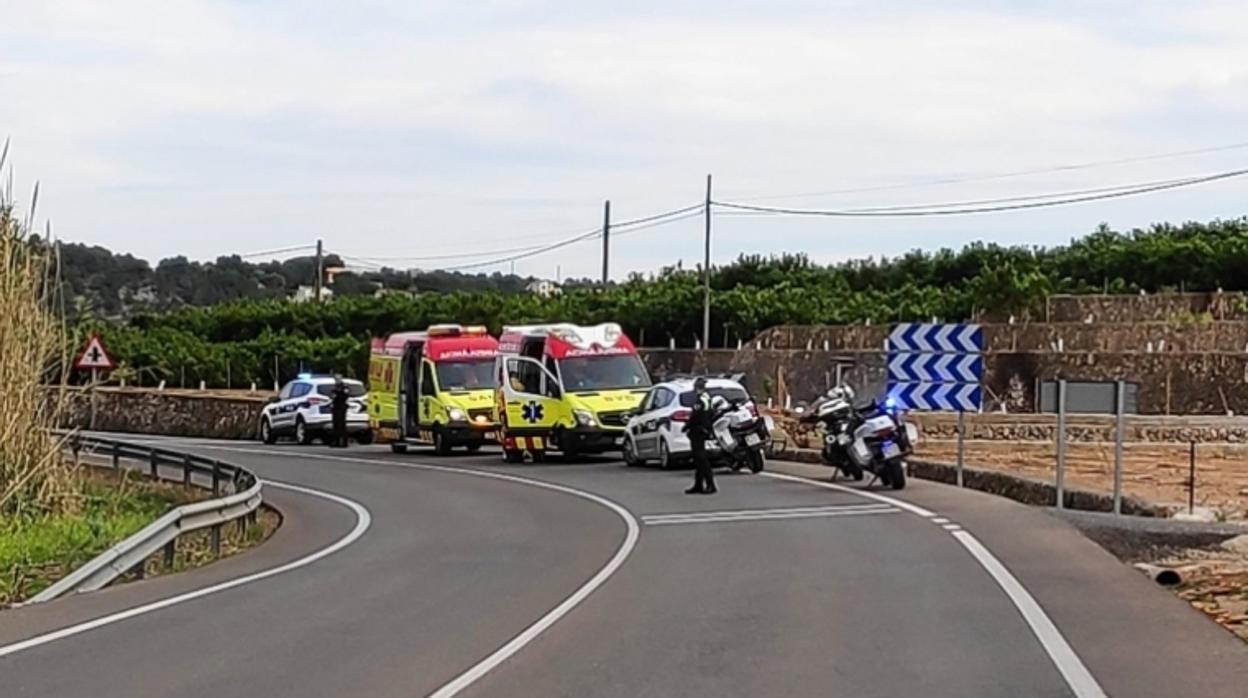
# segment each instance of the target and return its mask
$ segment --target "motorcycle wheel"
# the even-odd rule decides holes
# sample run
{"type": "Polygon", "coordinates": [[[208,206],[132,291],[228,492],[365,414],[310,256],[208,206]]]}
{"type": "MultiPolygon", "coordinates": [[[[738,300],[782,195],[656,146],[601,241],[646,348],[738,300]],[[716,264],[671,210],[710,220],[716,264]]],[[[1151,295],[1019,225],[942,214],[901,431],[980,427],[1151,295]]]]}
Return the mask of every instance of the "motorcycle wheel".
{"type": "Polygon", "coordinates": [[[881,478],[885,484],[889,486],[894,490],[903,490],[906,484],[906,474],[901,460],[894,460],[885,465],[884,473],[887,475],[887,479],[881,478]]]}
{"type": "Polygon", "coordinates": [[[756,474],[764,470],[765,464],[765,459],[761,450],[753,450],[748,457],[750,471],[756,474]]]}
{"type": "Polygon", "coordinates": [[[855,463],[850,462],[846,462],[841,468],[845,475],[855,481],[862,481],[865,476],[863,469],[855,463]]]}

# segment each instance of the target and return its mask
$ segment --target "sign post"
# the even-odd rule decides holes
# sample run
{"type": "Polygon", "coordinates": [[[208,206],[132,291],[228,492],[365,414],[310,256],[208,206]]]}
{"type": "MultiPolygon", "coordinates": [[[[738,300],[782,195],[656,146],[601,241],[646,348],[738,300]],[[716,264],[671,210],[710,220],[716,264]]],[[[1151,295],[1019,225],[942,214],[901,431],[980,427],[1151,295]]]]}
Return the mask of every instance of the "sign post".
{"type": "Polygon", "coordinates": [[[108,353],[101,336],[97,333],[93,333],[89,337],[73,363],[76,370],[83,371],[91,371],[91,381],[89,386],[90,396],[90,407],[89,428],[94,430],[96,426],[97,403],[95,390],[97,385],[100,371],[112,371],[116,365],[108,353]]]}
{"type": "Polygon", "coordinates": [[[957,437],[957,485],[963,486],[963,460],[965,413],[969,411],[978,412],[982,409],[983,337],[982,329],[976,324],[948,324],[903,323],[895,325],[887,340],[888,393],[897,406],[904,409],[958,412],[957,437]]]}

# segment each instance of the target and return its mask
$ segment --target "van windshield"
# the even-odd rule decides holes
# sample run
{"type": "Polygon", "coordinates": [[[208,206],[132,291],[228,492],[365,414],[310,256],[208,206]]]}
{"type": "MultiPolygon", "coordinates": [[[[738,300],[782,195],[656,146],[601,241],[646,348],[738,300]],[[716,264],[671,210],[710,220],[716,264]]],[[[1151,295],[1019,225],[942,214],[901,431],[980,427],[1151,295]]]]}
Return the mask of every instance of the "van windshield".
{"type": "Polygon", "coordinates": [[[642,388],[650,387],[651,383],[647,370],[637,355],[612,355],[566,358],[559,361],[560,377],[565,390],[569,392],[642,388]]]}
{"type": "Polygon", "coordinates": [[[486,361],[464,361],[442,362],[436,364],[438,387],[444,391],[468,391],[493,388],[493,375],[494,363],[491,359],[486,361]]]}

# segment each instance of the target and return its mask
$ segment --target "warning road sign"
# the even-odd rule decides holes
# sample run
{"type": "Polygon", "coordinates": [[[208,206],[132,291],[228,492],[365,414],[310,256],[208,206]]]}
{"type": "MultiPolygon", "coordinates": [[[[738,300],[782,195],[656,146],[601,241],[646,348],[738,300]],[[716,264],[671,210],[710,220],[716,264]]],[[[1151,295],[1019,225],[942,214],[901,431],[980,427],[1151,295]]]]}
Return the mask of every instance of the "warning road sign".
{"type": "Polygon", "coordinates": [[[101,337],[97,334],[92,334],[88,339],[82,350],[74,361],[74,367],[79,370],[112,370],[115,366],[104,345],[101,337]]]}

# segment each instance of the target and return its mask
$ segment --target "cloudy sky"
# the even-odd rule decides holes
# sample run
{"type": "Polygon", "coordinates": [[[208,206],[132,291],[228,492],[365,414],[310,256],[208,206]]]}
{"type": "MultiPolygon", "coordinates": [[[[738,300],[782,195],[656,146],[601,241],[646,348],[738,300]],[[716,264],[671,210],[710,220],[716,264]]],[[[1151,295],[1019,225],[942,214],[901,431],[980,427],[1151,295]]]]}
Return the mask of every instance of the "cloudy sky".
{"type": "MultiPolygon", "coordinates": [[[[400,266],[468,263],[493,256],[410,262],[389,259],[489,252],[559,240],[600,225],[604,198],[619,221],[700,202],[707,173],[714,173],[716,199],[789,206],[836,208],[1004,197],[1157,180],[1248,167],[1248,147],[994,180],[989,175],[1248,143],[1248,2],[1101,1],[925,3],[779,0],[649,1],[394,0],[0,0],[0,137],[10,136],[18,191],[41,181],[41,209],[62,239],[95,243],[153,259],[179,254],[197,258],[307,244],[321,237],[330,251],[400,266]]],[[[989,240],[1007,243],[1061,243],[1104,222],[1118,228],[1248,214],[1248,178],[1175,192],[1046,210],[936,219],[842,220],[718,215],[714,221],[716,262],[747,252],[804,251],[824,261],[989,240]]],[[[701,258],[702,221],[689,219],[619,237],[612,253],[614,275],[701,258]]],[[[552,277],[597,275],[600,244],[590,242],[517,262],[517,272],[552,277]]]]}

